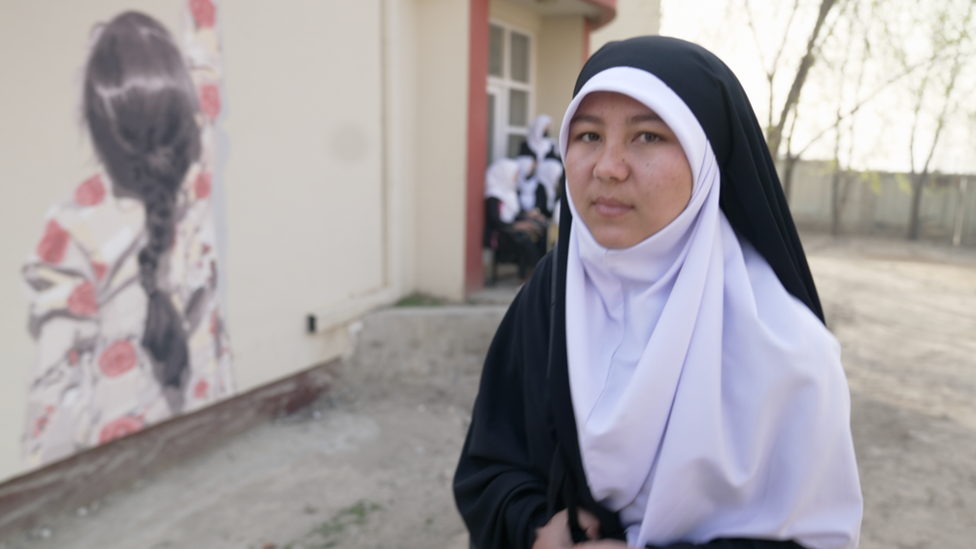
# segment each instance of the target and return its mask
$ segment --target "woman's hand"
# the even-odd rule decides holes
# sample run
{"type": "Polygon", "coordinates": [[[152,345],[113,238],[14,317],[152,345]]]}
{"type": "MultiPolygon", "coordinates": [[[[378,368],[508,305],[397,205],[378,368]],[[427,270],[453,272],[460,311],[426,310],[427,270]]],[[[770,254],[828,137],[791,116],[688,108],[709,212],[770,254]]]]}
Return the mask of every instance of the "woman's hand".
{"type": "MultiPolygon", "coordinates": [[[[563,510],[554,515],[546,525],[536,530],[536,539],[531,549],[570,549],[574,547],[570,533],[567,510],[563,510]]],[[[590,540],[596,540],[599,535],[599,520],[591,513],[583,509],[577,508],[578,523],[590,540]]]]}

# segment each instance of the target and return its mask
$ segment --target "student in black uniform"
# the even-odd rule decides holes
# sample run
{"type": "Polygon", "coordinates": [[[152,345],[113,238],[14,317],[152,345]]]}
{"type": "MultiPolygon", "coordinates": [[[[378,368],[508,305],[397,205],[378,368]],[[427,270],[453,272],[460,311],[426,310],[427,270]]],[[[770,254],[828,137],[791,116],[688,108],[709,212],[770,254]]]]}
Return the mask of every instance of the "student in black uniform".
{"type": "Polygon", "coordinates": [[[454,480],[455,499],[477,549],[505,548],[632,547],[735,549],[849,549],[857,546],[863,504],[850,429],[850,401],[837,341],[825,327],[817,293],[759,124],[736,77],[718,58],[698,46],[669,37],[643,37],[607,44],[584,65],[563,123],[559,141],[567,176],[558,243],[513,302],[489,349],[469,431],[454,480]]]}

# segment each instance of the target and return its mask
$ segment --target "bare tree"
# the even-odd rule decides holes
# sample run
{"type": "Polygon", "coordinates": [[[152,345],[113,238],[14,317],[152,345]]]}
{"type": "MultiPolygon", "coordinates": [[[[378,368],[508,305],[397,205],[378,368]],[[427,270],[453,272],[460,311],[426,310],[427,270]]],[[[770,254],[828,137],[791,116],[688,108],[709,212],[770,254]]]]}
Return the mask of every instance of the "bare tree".
{"type": "Polygon", "coordinates": [[[912,195],[907,237],[912,240],[918,239],[921,233],[920,212],[924,189],[929,177],[932,162],[948,117],[959,107],[954,93],[963,66],[973,58],[972,43],[969,26],[972,19],[975,2],[969,1],[962,19],[952,10],[955,6],[949,2],[940,6],[929,24],[929,36],[931,51],[922,74],[910,87],[913,98],[912,125],[909,143],[909,158],[911,170],[912,195]],[[919,130],[927,114],[924,108],[927,102],[942,102],[934,121],[935,127],[922,162],[916,156],[916,144],[922,137],[919,130]]]}
{"type": "MultiPolygon", "coordinates": [[[[816,21],[807,41],[803,55],[799,59],[790,89],[781,107],[779,117],[775,119],[777,78],[781,70],[787,70],[786,59],[791,43],[789,39],[793,34],[794,25],[802,8],[800,0],[793,0],[782,34],[774,51],[768,53],[762,42],[756,21],[755,12],[749,0],[743,0],[748,26],[758,51],[768,87],[768,105],[766,131],[767,144],[774,158],[779,158],[779,152],[785,136],[786,149],[783,158],[783,188],[788,202],[791,195],[794,169],[803,153],[793,154],[793,138],[798,118],[801,93],[816,60],[820,54],[823,44],[832,35],[832,25],[825,31],[825,23],[830,12],[838,4],[837,0],[822,0],[818,8],[816,21]]],[[[842,5],[847,0],[841,0],[842,5]]]]}
{"type": "MultiPolygon", "coordinates": [[[[837,0],[822,0],[818,11],[818,15],[813,29],[807,41],[805,53],[801,59],[788,94],[783,104],[778,118],[775,125],[770,124],[771,127],[767,136],[767,143],[774,157],[778,155],[784,129],[791,112],[795,113],[794,108],[798,102],[807,77],[817,58],[821,46],[820,35],[828,15],[833,7],[837,4],[837,0]]],[[[770,123],[772,119],[770,114],[770,123]]]]}
{"type": "Polygon", "coordinates": [[[835,135],[834,152],[834,171],[831,189],[831,233],[838,236],[841,232],[841,221],[848,198],[853,177],[851,166],[854,158],[856,114],[865,99],[861,97],[869,61],[872,55],[870,36],[876,3],[872,3],[868,6],[870,11],[865,19],[861,17],[862,3],[854,3],[846,22],[845,40],[840,46],[840,62],[834,71],[838,83],[837,104],[833,126],[835,135]],[[849,81],[850,77],[854,79],[852,93],[855,106],[848,112],[844,111],[849,81]],[[846,140],[848,147],[845,156],[841,156],[841,142],[846,140]],[[852,67],[852,56],[859,49],[861,55],[855,60],[857,64],[852,67]],[[852,76],[850,70],[857,71],[852,76]]]}

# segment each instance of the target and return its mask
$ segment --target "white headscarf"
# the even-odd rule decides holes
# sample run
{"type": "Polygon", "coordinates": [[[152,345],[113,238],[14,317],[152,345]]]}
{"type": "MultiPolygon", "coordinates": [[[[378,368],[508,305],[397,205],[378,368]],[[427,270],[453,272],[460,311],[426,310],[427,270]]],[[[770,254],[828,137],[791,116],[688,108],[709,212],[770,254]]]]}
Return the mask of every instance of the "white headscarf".
{"type": "Polygon", "coordinates": [[[564,119],[560,138],[562,157],[566,158],[570,122],[582,98],[595,91],[610,91],[629,95],[657,113],[678,137],[691,167],[694,188],[687,208],[665,228],[629,249],[605,249],[596,242],[569,198],[573,218],[568,246],[566,292],[566,334],[571,392],[584,470],[593,497],[620,515],[631,547],[685,541],[700,543],[719,537],[791,539],[811,549],[854,548],[858,542],[862,503],[849,422],[850,400],[837,342],[812,311],[785,289],[765,259],[747,242],[738,238],[719,206],[720,170],[704,130],[683,100],[653,74],[631,67],[612,67],[592,77],[571,102],[564,119]]]}
{"type": "Polygon", "coordinates": [[[527,138],[527,144],[529,148],[535,154],[537,162],[541,163],[544,158],[548,155],[555,145],[553,140],[545,135],[546,131],[551,127],[552,119],[549,115],[541,114],[535,119],[530,127],[527,138]]]}
{"type": "Polygon", "coordinates": [[[563,166],[561,162],[551,158],[543,160],[536,168],[536,180],[545,187],[547,198],[547,208],[550,212],[554,212],[554,206],[560,179],[563,173],[563,166]]]}
{"type": "Polygon", "coordinates": [[[519,172],[519,163],[512,159],[502,158],[492,163],[486,171],[485,192],[485,198],[493,197],[499,199],[501,205],[500,218],[504,223],[512,223],[515,219],[520,210],[519,198],[516,188],[519,172]]]}

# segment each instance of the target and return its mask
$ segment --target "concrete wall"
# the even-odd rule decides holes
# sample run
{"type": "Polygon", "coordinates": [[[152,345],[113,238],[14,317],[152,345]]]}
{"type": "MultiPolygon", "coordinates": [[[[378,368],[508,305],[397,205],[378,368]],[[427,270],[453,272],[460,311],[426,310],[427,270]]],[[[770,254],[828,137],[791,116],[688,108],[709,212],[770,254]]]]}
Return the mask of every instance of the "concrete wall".
{"type": "Polygon", "coordinates": [[[225,127],[229,143],[225,175],[227,200],[228,312],[240,388],[246,389],[280,378],[337,355],[345,349],[345,331],[327,329],[312,336],[304,332],[306,314],[337,307],[350,299],[377,292],[385,287],[385,237],[382,122],[381,6],[379,0],[332,4],[294,2],[287,4],[260,2],[226,2],[223,6],[228,103],[225,127]]]}
{"type": "Polygon", "coordinates": [[[553,118],[553,126],[548,134],[558,140],[563,116],[572,98],[573,89],[583,62],[584,38],[584,19],[577,16],[543,18],[540,28],[537,52],[538,60],[537,112],[548,114],[553,118]]]}
{"type": "Polygon", "coordinates": [[[417,132],[415,137],[418,170],[416,204],[416,289],[450,299],[461,300],[464,296],[464,242],[467,145],[467,105],[470,13],[468,3],[454,0],[419,0],[417,4],[417,132]]]}
{"type": "Polygon", "coordinates": [[[590,33],[590,53],[595,52],[607,42],[624,39],[636,36],[658,34],[660,27],[660,0],[617,0],[617,14],[614,20],[590,33]]]}
{"type": "Polygon", "coordinates": [[[489,16],[535,34],[539,33],[541,22],[541,18],[539,14],[524,7],[506,0],[491,0],[489,16]]]}
{"type": "MultiPolygon", "coordinates": [[[[910,175],[872,172],[850,174],[847,184],[847,196],[841,214],[841,232],[848,234],[870,234],[900,236],[907,234],[911,203],[910,175]]],[[[932,176],[923,194],[920,213],[922,238],[949,240],[953,237],[959,212],[958,205],[962,204],[962,245],[976,245],[976,177],[968,176],[966,193],[960,192],[960,181],[963,176],[932,176]]],[[[801,162],[795,169],[790,196],[790,209],[798,226],[821,230],[830,230],[832,222],[832,168],[826,162],[801,162]]]]}
{"type": "Polygon", "coordinates": [[[386,53],[385,110],[385,145],[387,153],[385,171],[388,197],[389,257],[388,276],[398,295],[403,295],[417,287],[418,273],[417,252],[417,224],[419,216],[417,197],[419,154],[425,149],[418,141],[418,97],[420,81],[417,69],[419,61],[419,2],[415,0],[384,0],[384,23],[386,31],[384,47],[386,53]]]}

